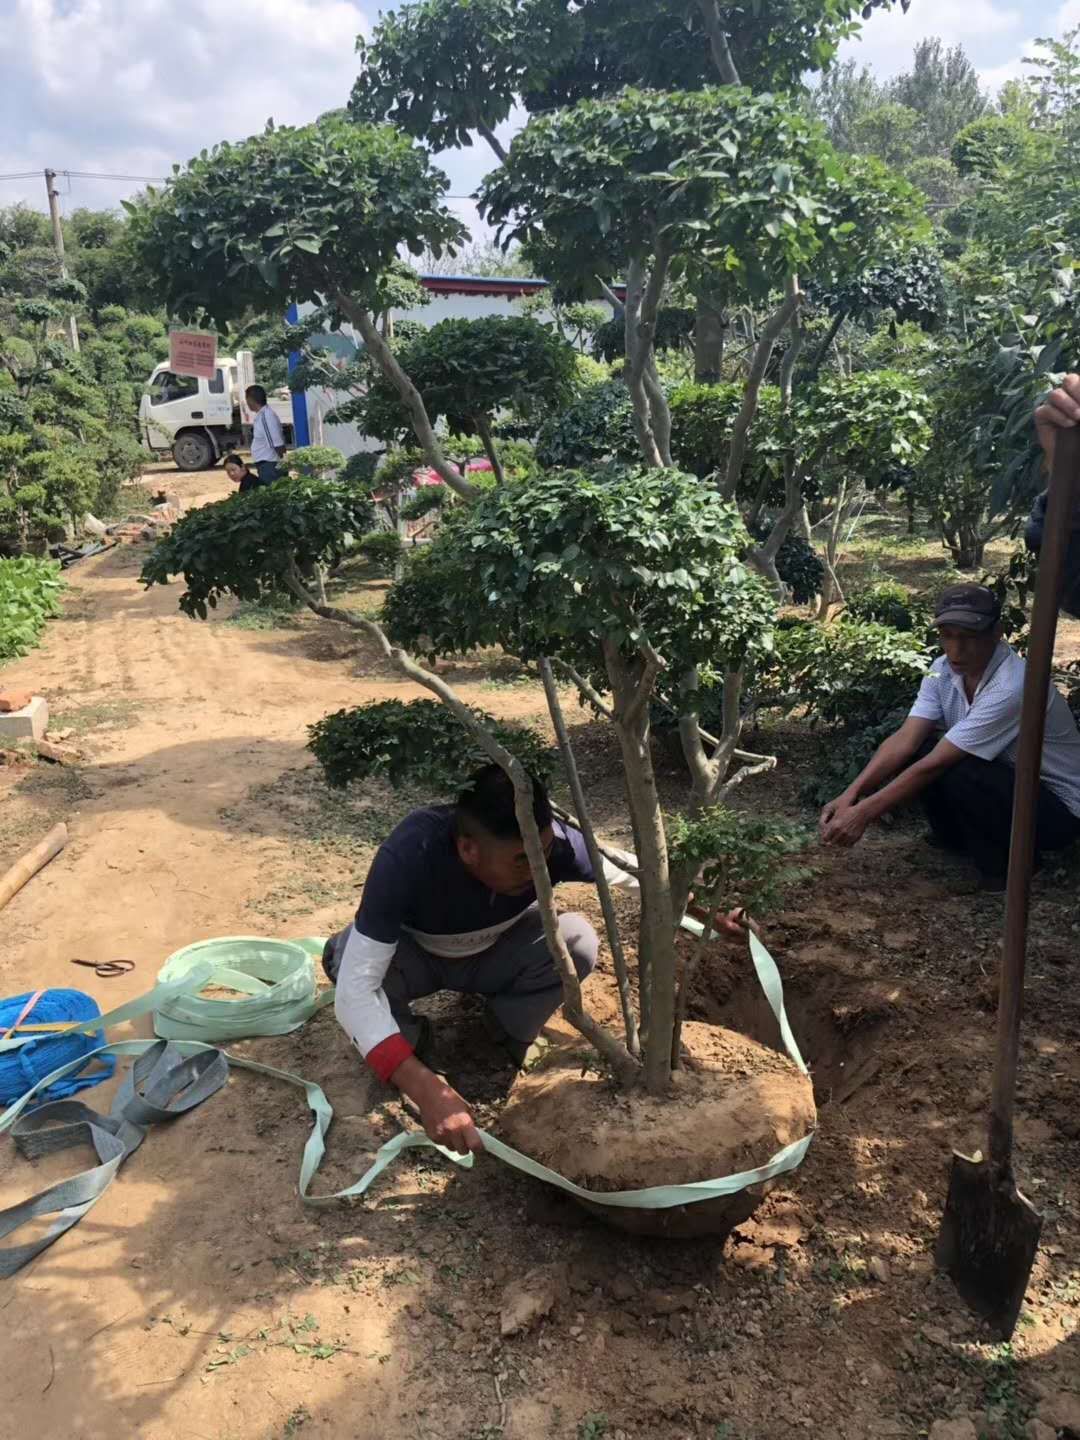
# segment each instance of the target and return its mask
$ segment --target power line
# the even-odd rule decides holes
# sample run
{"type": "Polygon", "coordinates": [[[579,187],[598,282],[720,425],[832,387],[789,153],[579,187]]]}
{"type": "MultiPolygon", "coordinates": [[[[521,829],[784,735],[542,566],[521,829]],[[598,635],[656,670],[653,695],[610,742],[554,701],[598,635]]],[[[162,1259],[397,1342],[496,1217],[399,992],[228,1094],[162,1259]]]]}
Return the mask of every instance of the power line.
{"type": "MultiPolygon", "coordinates": [[[[56,170],[55,174],[70,179],[166,183],[171,177],[155,175],[141,175],[99,172],[86,172],[67,170],[56,170]]],[[[0,175],[0,182],[36,179],[44,172],[38,170],[0,175]]],[[[448,194],[444,198],[449,200],[475,202],[477,198],[473,195],[448,194]]]]}

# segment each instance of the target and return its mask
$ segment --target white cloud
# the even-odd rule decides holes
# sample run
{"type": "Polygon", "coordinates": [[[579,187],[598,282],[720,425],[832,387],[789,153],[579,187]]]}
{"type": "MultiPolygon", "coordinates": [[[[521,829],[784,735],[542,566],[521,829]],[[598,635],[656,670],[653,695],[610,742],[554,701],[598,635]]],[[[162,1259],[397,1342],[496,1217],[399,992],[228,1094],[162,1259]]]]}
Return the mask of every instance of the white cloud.
{"type": "Polygon", "coordinates": [[[915,0],[906,15],[899,6],[887,13],[876,13],[863,26],[860,36],[844,45],[841,55],[868,64],[882,79],[897,74],[909,66],[914,47],[918,41],[929,36],[939,37],[948,45],[962,44],[977,66],[993,63],[1004,42],[1008,50],[1013,37],[1019,41],[1032,22],[1029,5],[1004,4],[991,0],[915,0]]]}
{"type": "MultiPolygon", "coordinates": [[[[357,70],[354,41],[367,27],[364,12],[354,0],[13,0],[0,0],[0,174],[45,168],[162,176],[206,146],[258,132],[271,115],[277,123],[303,123],[345,102],[357,70]]],[[[69,204],[111,205],[138,186],[72,180],[69,204]]],[[[24,197],[37,206],[43,202],[43,181],[0,183],[0,204],[24,197]]]]}

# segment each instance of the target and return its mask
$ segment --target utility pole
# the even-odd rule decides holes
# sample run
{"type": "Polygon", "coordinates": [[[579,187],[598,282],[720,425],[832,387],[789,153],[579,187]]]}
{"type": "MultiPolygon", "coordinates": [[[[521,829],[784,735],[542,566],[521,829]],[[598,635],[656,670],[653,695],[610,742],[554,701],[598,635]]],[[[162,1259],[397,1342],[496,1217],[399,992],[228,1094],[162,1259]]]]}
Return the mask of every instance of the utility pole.
{"type": "MultiPolygon", "coordinates": [[[[55,186],[56,172],[51,169],[45,169],[44,174],[55,249],[59,260],[61,276],[66,279],[68,275],[65,260],[64,243],[59,208],[59,196],[55,186]]],[[[74,351],[79,353],[80,347],[76,316],[73,311],[69,316],[68,323],[71,344],[74,351]]]]}

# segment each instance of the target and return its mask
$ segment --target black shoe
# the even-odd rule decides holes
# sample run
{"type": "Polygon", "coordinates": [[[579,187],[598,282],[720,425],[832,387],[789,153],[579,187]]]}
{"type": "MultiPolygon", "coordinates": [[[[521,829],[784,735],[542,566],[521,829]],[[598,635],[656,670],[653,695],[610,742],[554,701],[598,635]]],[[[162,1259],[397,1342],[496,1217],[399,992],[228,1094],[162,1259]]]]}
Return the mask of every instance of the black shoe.
{"type": "Polygon", "coordinates": [[[935,851],[958,854],[963,852],[963,847],[946,839],[933,830],[927,830],[922,837],[923,843],[935,851]]]}

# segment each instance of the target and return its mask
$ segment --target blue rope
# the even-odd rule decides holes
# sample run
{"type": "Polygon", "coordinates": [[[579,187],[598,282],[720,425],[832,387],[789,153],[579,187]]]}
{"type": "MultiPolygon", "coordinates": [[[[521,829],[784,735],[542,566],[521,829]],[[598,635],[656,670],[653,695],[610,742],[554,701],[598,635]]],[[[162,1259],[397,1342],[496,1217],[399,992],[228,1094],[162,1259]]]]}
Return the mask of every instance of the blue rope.
{"type": "MultiPolygon", "coordinates": [[[[44,1034],[15,1049],[0,1054],[0,1105],[12,1102],[58,1068],[84,1058],[84,1065],[89,1062],[89,1053],[104,1044],[104,1033],[100,1029],[90,1033],[64,1034],[44,1034]]],[[[25,1020],[26,1024],[88,1021],[102,1013],[93,997],[76,989],[57,988],[46,990],[25,1020]]],[[[61,1099],[98,1084],[114,1073],[116,1062],[114,1055],[98,1056],[99,1067],[86,1075],[80,1074],[81,1067],[57,1082],[35,1100],[35,1104],[61,1099]]],[[[0,999],[0,1035],[15,1022],[32,991],[7,999],[0,999]]]]}

